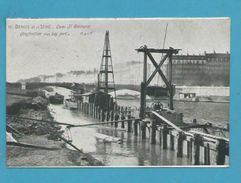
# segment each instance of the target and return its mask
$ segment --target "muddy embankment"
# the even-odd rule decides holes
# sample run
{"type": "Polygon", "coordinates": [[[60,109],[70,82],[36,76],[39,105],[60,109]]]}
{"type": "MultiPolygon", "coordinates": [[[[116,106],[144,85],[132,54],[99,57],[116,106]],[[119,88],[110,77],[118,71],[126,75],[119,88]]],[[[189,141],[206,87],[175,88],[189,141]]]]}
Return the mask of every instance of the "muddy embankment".
{"type": "Polygon", "coordinates": [[[42,120],[53,121],[53,117],[51,116],[47,106],[48,106],[48,100],[43,97],[39,96],[35,97],[19,96],[8,94],[7,99],[9,101],[7,105],[7,125],[17,131],[11,133],[12,135],[18,142],[26,144],[32,144],[38,146],[52,148],[52,150],[41,149],[15,146],[11,145],[7,145],[7,165],[11,167],[32,166],[48,167],[49,166],[99,166],[103,165],[101,162],[93,158],[91,155],[66,148],[65,143],[58,138],[58,135],[62,135],[61,127],[59,125],[48,123],[44,123],[37,121],[26,119],[19,119],[15,117],[40,119],[42,120]]]}

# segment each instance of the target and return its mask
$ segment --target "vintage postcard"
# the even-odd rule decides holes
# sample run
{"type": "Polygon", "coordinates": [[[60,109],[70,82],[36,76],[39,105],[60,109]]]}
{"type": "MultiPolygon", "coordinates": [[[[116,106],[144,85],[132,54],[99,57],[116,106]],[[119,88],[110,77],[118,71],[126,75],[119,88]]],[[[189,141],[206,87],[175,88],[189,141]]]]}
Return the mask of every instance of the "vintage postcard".
{"type": "Polygon", "coordinates": [[[7,167],[94,167],[98,166],[119,167],[160,167],[164,166],[177,167],[195,166],[212,167],[229,167],[229,128],[230,84],[230,18],[155,18],[91,19],[7,19],[6,30],[7,35],[6,86],[6,121],[7,167]]]}

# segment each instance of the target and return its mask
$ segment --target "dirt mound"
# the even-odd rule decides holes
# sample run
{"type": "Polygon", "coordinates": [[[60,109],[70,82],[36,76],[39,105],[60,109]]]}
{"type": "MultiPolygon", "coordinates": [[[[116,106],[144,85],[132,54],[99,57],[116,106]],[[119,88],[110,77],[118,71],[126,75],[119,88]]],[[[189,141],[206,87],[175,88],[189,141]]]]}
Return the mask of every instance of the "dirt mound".
{"type": "Polygon", "coordinates": [[[7,114],[14,115],[15,115],[19,114],[21,109],[32,109],[37,110],[42,109],[40,110],[47,109],[48,101],[48,100],[40,96],[38,96],[36,97],[20,101],[16,103],[14,103],[10,106],[7,107],[7,114]]]}

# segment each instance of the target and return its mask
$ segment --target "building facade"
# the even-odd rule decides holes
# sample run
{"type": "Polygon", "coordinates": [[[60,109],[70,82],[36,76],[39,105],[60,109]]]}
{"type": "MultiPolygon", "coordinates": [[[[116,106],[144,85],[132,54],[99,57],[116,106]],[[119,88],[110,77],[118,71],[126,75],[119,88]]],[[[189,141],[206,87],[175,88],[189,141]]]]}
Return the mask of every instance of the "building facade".
{"type": "MultiPolygon", "coordinates": [[[[230,61],[230,53],[206,53],[206,52],[202,55],[173,55],[172,74],[172,80],[175,85],[188,86],[229,86],[230,61]]],[[[167,70],[169,69],[169,65],[167,65],[167,70]]]]}

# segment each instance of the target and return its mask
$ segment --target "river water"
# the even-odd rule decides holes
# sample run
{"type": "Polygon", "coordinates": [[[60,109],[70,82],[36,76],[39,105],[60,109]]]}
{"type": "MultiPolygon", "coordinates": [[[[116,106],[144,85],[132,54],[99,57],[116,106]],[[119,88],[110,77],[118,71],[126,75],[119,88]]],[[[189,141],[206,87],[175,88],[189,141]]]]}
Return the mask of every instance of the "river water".
{"type": "MultiPolygon", "coordinates": [[[[106,126],[94,126],[90,127],[71,128],[72,143],[85,152],[90,154],[101,161],[107,166],[147,166],[184,165],[190,165],[192,164],[190,160],[186,158],[176,158],[176,151],[163,150],[158,143],[155,145],[150,144],[150,139],[143,140],[139,137],[134,137],[133,133],[128,133],[126,130],[116,129],[106,126]],[[116,143],[108,143],[101,141],[96,138],[96,134],[102,134],[123,139],[123,143],[120,144],[116,143]]],[[[217,104],[193,103],[176,103],[176,108],[179,108],[182,113],[191,115],[191,117],[196,118],[201,117],[202,120],[215,121],[222,123],[228,120],[228,104],[217,104]],[[215,114],[209,115],[210,109],[216,112],[215,114]],[[199,111],[204,108],[206,109],[208,115],[204,115],[205,111],[199,111]]],[[[54,105],[50,104],[49,108],[53,116],[56,121],[74,124],[95,123],[99,121],[89,117],[77,110],[70,110],[61,105],[54,105]]],[[[134,106],[138,109],[139,103],[138,101],[118,101],[119,105],[124,104],[127,106],[134,106]]],[[[62,88],[55,88],[55,90],[67,97],[70,91],[62,88]]]]}

